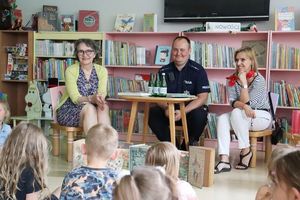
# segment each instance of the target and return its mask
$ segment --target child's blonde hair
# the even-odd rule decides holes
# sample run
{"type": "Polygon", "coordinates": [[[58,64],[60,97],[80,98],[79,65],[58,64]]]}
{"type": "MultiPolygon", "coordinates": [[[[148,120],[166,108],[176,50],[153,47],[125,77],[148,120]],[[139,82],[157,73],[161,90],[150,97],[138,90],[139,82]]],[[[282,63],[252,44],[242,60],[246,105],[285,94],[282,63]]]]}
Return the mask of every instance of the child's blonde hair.
{"type": "MultiPolygon", "coordinates": [[[[42,189],[40,190],[46,189],[45,179],[47,170],[48,162],[48,142],[41,129],[34,124],[22,122],[17,125],[12,131],[4,145],[0,154],[0,188],[5,188],[0,194],[0,199],[6,198],[11,199],[16,199],[17,186],[20,178],[21,174],[25,168],[31,168],[33,171],[34,179],[42,189]]],[[[33,186],[35,185],[33,182],[33,186]]]]}
{"type": "Polygon", "coordinates": [[[176,147],[172,143],[168,142],[158,142],[149,148],[146,155],[145,165],[161,166],[165,168],[167,174],[176,180],[177,180],[179,172],[179,168],[180,156],[179,152],[176,147]]]}
{"type": "Polygon", "coordinates": [[[172,178],[165,174],[160,170],[152,166],[143,166],[134,168],[130,175],[127,175],[122,178],[119,183],[116,187],[113,194],[115,200],[142,200],[140,199],[147,200],[177,200],[178,198],[176,184],[172,178]]]}
{"type": "Polygon", "coordinates": [[[86,138],[86,144],[87,154],[88,156],[92,156],[99,157],[106,160],[109,159],[116,150],[118,146],[118,134],[117,132],[114,128],[109,125],[102,124],[99,124],[95,125],[89,129],[86,138]]]}
{"type": "Polygon", "coordinates": [[[0,100],[0,105],[2,105],[2,106],[5,111],[5,116],[3,122],[4,123],[8,123],[10,119],[10,109],[9,105],[7,101],[0,100]]]}

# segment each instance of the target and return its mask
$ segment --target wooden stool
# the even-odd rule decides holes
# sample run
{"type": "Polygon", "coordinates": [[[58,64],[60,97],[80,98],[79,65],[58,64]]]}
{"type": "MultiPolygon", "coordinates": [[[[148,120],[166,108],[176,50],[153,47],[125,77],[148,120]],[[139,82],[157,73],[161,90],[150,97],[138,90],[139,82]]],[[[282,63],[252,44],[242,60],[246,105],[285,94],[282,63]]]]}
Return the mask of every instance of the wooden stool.
{"type": "Polygon", "coordinates": [[[80,127],[74,127],[62,126],[57,123],[53,123],[55,122],[51,123],[51,128],[53,129],[52,142],[52,152],[53,156],[59,156],[60,152],[60,132],[62,131],[66,133],[67,137],[67,160],[68,162],[72,162],[73,160],[73,145],[74,139],[77,135],[77,133],[82,133],[83,131],[84,130],[80,127]]]}
{"type": "Polygon", "coordinates": [[[288,139],[289,143],[289,144],[294,145],[300,145],[300,134],[293,134],[289,132],[287,132],[286,135],[288,139]]]}
{"type": "Polygon", "coordinates": [[[264,137],[265,149],[265,160],[263,161],[267,162],[269,159],[271,155],[272,149],[271,139],[272,131],[271,129],[265,129],[267,130],[259,131],[249,131],[250,143],[250,147],[253,154],[253,156],[250,165],[252,168],[256,167],[257,149],[257,138],[260,137],[264,137]]]}

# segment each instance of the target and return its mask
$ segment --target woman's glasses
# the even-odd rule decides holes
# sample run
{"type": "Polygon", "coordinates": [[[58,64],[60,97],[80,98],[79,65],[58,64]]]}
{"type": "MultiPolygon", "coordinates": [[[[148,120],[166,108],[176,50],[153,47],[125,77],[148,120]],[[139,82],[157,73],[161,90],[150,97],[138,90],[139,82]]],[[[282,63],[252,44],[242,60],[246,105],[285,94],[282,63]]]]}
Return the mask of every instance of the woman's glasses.
{"type": "Polygon", "coordinates": [[[88,56],[91,56],[95,51],[93,49],[90,49],[86,50],[78,50],[77,53],[79,56],[83,56],[84,54],[88,56]]]}

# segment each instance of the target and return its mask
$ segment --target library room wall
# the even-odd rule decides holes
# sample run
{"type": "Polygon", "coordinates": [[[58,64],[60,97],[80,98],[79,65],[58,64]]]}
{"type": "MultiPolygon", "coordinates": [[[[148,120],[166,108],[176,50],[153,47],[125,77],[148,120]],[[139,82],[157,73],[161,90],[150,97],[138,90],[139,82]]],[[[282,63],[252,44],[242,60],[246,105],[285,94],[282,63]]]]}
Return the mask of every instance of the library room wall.
{"type": "MultiPolygon", "coordinates": [[[[43,5],[57,5],[59,10],[59,14],[72,14],[77,15],[79,10],[99,10],[100,14],[100,31],[108,32],[113,30],[116,15],[119,13],[136,13],[136,20],[134,28],[134,31],[142,31],[143,14],[153,12],[158,14],[158,32],[182,31],[201,25],[198,23],[163,23],[163,0],[109,0],[111,1],[103,0],[66,0],[62,1],[48,0],[17,0],[17,5],[22,10],[24,18],[23,24],[26,24],[29,20],[32,14],[41,11],[43,5]]],[[[299,0],[270,0],[270,20],[263,22],[256,22],[259,30],[274,30],[274,11],[276,7],[283,6],[291,6],[295,7],[295,13],[296,29],[300,29],[300,7],[299,0]]],[[[244,10],[248,8],[240,8],[244,10]]]]}

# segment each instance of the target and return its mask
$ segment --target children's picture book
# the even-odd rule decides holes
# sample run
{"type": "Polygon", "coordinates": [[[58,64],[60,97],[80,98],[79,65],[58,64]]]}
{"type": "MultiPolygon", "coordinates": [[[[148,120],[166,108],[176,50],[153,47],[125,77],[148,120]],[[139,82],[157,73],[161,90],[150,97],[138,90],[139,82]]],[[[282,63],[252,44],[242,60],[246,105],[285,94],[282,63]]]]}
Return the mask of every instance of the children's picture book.
{"type": "Polygon", "coordinates": [[[154,64],[157,65],[164,65],[169,64],[171,56],[171,46],[162,45],[158,45],[156,46],[155,59],[154,64]]]}
{"type": "Polygon", "coordinates": [[[61,31],[65,31],[74,32],[75,30],[75,19],[74,15],[61,15],[60,20],[61,18],[61,25],[60,27],[61,31]]]}
{"type": "Polygon", "coordinates": [[[189,159],[188,178],[188,182],[194,186],[201,188],[203,186],[208,187],[212,185],[213,183],[214,167],[215,149],[211,148],[196,146],[190,146],[189,149],[189,159]]]}
{"type": "Polygon", "coordinates": [[[146,32],[157,32],[157,14],[153,13],[146,13],[144,14],[143,27],[143,31],[146,32]]]}
{"type": "Polygon", "coordinates": [[[275,30],[278,31],[291,31],[295,30],[295,11],[294,7],[291,7],[287,6],[285,7],[280,7],[276,8],[275,13],[275,30]]]}
{"type": "Polygon", "coordinates": [[[58,17],[57,13],[53,12],[40,12],[36,15],[38,15],[38,31],[59,31],[58,17]]]}
{"type": "Polygon", "coordinates": [[[186,181],[188,180],[188,176],[189,160],[189,152],[185,151],[180,151],[180,159],[179,174],[179,178],[182,180],[186,181]]]}
{"type": "Polygon", "coordinates": [[[134,25],[135,21],[135,14],[118,14],[115,21],[115,25],[114,30],[118,32],[132,32],[133,30],[134,25]]]}
{"type": "Polygon", "coordinates": [[[85,156],[82,152],[82,147],[84,143],[85,145],[85,139],[80,139],[73,142],[73,168],[74,168],[86,165],[87,164],[87,160],[86,155],[85,156]]]}
{"type": "Polygon", "coordinates": [[[136,144],[138,145],[134,145],[130,146],[129,151],[129,169],[131,172],[133,168],[134,170],[134,167],[141,166],[145,165],[145,159],[147,151],[150,146],[149,146],[145,144],[136,144]]]}
{"type": "Polygon", "coordinates": [[[267,41],[265,40],[245,40],[243,41],[242,42],[242,47],[246,47],[247,46],[252,48],[255,52],[256,57],[257,61],[258,67],[265,68],[266,66],[267,48],[267,41]]]}
{"type": "Polygon", "coordinates": [[[79,10],[78,25],[78,31],[81,32],[95,32],[99,31],[99,13],[98,11],[90,10],[79,10]]]}

